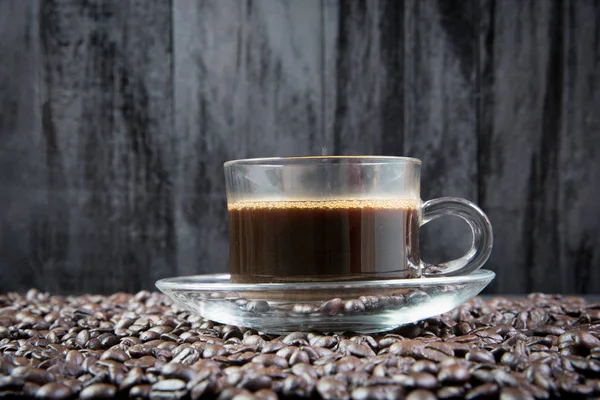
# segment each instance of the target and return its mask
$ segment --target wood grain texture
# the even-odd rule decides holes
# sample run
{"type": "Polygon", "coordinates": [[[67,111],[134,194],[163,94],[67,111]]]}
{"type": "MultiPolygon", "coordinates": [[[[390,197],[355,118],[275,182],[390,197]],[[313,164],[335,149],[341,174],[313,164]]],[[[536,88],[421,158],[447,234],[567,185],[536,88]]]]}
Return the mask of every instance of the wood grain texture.
{"type": "MultiPolygon", "coordinates": [[[[455,196],[477,200],[477,145],[475,89],[476,64],[475,53],[476,45],[474,11],[471,2],[455,1],[361,1],[351,2],[326,0],[325,5],[325,56],[326,64],[325,99],[328,130],[333,131],[336,154],[353,154],[408,155],[422,159],[422,198],[427,199],[444,196],[455,196]]],[[[439,262],[462,256],[469,245],[469,230],[462,221],[451,218],[443,218],[423,228],[421,245],[426,261],[439,262]]]]}
{"type": "Polygon", "coordinates": [[[176,193],[178,274],[228,271],[228,233],[223,166],[224,161],[238,158],[320,154],[321,146],[332,146],[322,127],[321,58],[321,3],[317,0],[298,1],[262,0],[256,1],[216,0],[190,1],[174,1],[175,128],[177,140],[177,164],[176,193]]]}
{"type": "Polygon", "coordinates": [[[144,1],[41,1],[38,20],[29,21],[39,27],[39,36],[30,39],[39,41],[41,78],[40,82],[41,102],[36,111],[41,113],[41,127],[35,140],[40,143],[40,152],[30,161],[43,163],[43,184],[37,185],[36,177],[22,179],[18,185],[28,192],[22,198],[13,197],[13,201],[39,201],[38,206],[30,211],[36,217],[19,226],[14,234],[20,239],[22,262],[10,268],[28,268],[29,285],[54,290],[84,291],[132,290],[152,285],[156,277],[174,273],[174,255],[173,201],[170,166],[173,162],[171,151],[171,81],[170,4],[167,0],[148,3],[144,1]]]}
{"type": "Polygon", "coordinates": [[[481,85],[479,175],[480,202],[492,220],[497,240],[489,266],[499,272],[493,288],[499,292],[514,291],[586,292],[594,289],[580,279],[595,273],[599,266],[594,249],[595,238],[590,238],[588,228],[598,229],[598,213],[589,207],[598,190],[597,180],[598,162],[592,159],[591,152],[600,145],[597,133],[597,121],[589,117],[591,109],[599,109],[597,80],[589,78],[598,75],[598,65],[592,54],[597,54],[598,30],[590,27],[598,17],[597,2],[581,2],[495,1],[482,1],[481,58],[481,85]],[[593,18],[583,18],[579,12],[586,9],[593,18]],[[582,63],[573,58],[577,53],[582,63]]]}
{"type": "Polygon", "coordinates": [[[44,216],[47,204],[39,189],[45,185],[46,167],[44,149],[41,133],[40,72],[40,57],[38,23],[39,3],[31,1],[0,1],[0,265],[0,290],[20,289],[33,283],[40,286],[43,264],[40,260],[31,259],[30,227],[35,224],[37,219],[44,216]]]}
{"type": "Polygon", "coordinates": [[[598,203],[600,196],[600,104],[600,0],[585,0],[578,2],[569,1],[565,4],[563,13],[566,30],[564,37],[564,89],[561,104],[563,111],[558,161],[559,174],[558,213],[560,220],[559,225],[560,273],[559,277],[562,283],[561,290],[579,293],[599,293],[598,284],[600,280],[600,214],[598,203]]]}
{"type": "MultiPolygon", "coordinates": [[[[488,213],[495,230],[495,248],[487,267],[498,274],[488,293],[529,292],[597,293],[600,279],[600,156],[600,0],[281,0],[0,0],[0,291],[33,287],[60,292],[106,292],[152,288],[156,278],[227,270],[228,253],[226,207],[222,162],[234,158],[320,154],[322,145],[335,154],[411,155],[423,159],[422,197],[459,196],[476,202],[488,213]]],[[[447,217],[423,228],[421,246],[424,260],[435,262],[460,256],[470,240],[468,230],[462,222],[447,217]]]]}

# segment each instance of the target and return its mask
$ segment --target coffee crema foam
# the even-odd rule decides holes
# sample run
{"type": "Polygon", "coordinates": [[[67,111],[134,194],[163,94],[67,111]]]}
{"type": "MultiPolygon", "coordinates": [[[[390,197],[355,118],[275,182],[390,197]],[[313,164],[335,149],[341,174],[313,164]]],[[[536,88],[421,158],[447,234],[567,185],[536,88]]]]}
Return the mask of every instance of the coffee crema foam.
{"type": "Polygon", "coordinates": [[[392,209],[418,210],[420,207],[420,199],[342,199],[340,200],[309,200],[277,201],[245,201],[229,203],[228,210],[257,210],[280,209],[321,209],[325,210],[346,209],[350,210],[365,209],[392,209]]]}

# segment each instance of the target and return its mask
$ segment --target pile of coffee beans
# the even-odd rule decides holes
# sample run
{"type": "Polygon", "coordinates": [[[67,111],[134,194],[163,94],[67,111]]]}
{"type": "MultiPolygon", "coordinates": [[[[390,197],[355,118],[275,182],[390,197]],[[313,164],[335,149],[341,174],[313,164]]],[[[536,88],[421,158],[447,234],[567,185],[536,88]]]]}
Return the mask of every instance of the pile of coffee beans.
{"type": "Polygon", "coordinates": [[[580,298],[534,294],[522,299],[495,298],[487,301],[478,298],[444,315],[401,327],[392,332],[370,335],[353,333],[295,332],[280,336],[263,334],[254,330],[214,323],[175,306],[164,295],[144,291],[134,295],[121,293],[106,297],[88,295],[77,297],[52,296],[32,290],[24,295],[12,294],[0,295],[0,397],[75,398],[109,398],[194,399],[203,398],[236,399],[318,398],[331,399],[495,399],[593,398],[600,395],[600,303],[587,302],[580,298]]]}

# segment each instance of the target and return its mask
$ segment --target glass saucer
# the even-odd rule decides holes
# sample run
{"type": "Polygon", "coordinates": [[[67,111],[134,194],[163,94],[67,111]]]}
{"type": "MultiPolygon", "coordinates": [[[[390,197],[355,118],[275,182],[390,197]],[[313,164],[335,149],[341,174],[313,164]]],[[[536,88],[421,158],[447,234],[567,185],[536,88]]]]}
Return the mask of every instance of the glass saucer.
{"type": "Polygon", "coordinates": [[[462,304],[476,295],[492,281],[496,274],[488,270],[478,270],[468,275],[447,277],[367,281],[254,284],[231,284],[229,274],[201,275],[163,279],[156,282],[156,286],[178,304],[206,318],[220,323],[247,327],[268,333],[285,333],[295,331],[311,331],[334,332],[352,331],[370,333],[390,330],[402,325],[444,313],[462,304]]]}

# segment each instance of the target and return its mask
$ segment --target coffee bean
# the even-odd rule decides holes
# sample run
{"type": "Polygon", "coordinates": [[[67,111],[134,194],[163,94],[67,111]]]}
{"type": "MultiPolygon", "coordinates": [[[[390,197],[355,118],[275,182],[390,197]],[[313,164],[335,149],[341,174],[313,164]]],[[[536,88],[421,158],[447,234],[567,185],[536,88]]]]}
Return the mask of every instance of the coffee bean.
{"type": "Polygon", "coordinates": [[[427,390],[422,389],[418,389],[410,392],[406,398],[406,400],[435,400],[436,396],[431,392],[427,390]]]}
{"type": "Polygon", "coordinates": [[[591,334],[587,332],[579,332],[575,337],[575,343],[584,347],[589,351],[590,350],[594,348],[599,348],[600,346],[600,339],[597,338],[591,334]]]}
{"type": "Polygon", "coordinates": [[[294,305],[292,308],[292,313],[297,314],[310,314],[318,311],[319,310],[317,306],[309,303],[299,303],[294,305]]]}
{"type": "Polygon", "coordinates": [[[212,358],[216,356],[221,356],[227,354],[225,347],[219,344],[211,344],[206,347],[203,352],[202,355],[203,358],[212,358]]]}
{"type": "Polygon", "coordinates": [[[358,357],[370,357],[375,356],[375,353],[369,346],[353,342],[349,340],[345,340],[339,345],[342,347],[350,354],[354,355],[358,357]]]}
{"type": "Polygon", "coordinates": [[[304,351],[299,349],[296,349],[289,359],[289,363],[290,365],[294,365],[300,363],[309,363],[310,361],[308,354],[304,351]]]}
{"type": "Polygon", "coordinates": [[[156,383],[152,385],[152,391],[177,391],[182,390],[186,388],[186,384],[183,380],[177,379],[164,379],[166,380],[161,380],[156,383]]]}
{"type": "Polygon", "coordinates": [[[278,356],[274,354],[260,354],[253,358],[252,357],[252,362],[262,364],[266,366],[276,366],[280,368],[288,368],[288,362],[285,358],[278,356]]]}
{"type": "Polygon", "coordinates": [[[279,351],[281,348],[285,347],[285,344],[279,340],[272,340],[263,344],[261,352],[264,353],[271,353],[279,351]]]}
{"type": "Polygon", "coordinates": [[[396,399],[401,398],[404,392],[403,388],[399,387],[380,385],[374,385],[376,386],[361,387],[353,390],[350,397],[354,400],[362,400],[364,399],[377,400],[396,399]]]}
{"type": "Polygon", "coordinates": [[[495,364],[496,362],[494,355],[490,352],[486,350],[476,349],[471,349],[467,354],[465,358],[469,361],[482,363],[495,364]]]}
{"type": "Polygon", "coordinates": [[[323,399],[349,399],[349,395],[345,384],[337,379],[330,377],[324,377],[319,380],[316,386],[317,390],[323,399]]]}
{"type": "Polygon", "coordinates": [[[119,386],[119,391],[125,391],[129,389],[134,386],[147,382],[147,379],[143,372],[143,370],[139,367],[133,367],[121,382],[119,386]]]}
{"type": "Polygon", "coordinates": [[[103,383],[95,383],[83,389],[80,393],[79,397],[84,400],[91,399],[106,399],[113,398],[116,393],[116,388],[114,385],[103,383]]]}
{"type": "Polygon", "coordinates": [[[437,375],[438,371],[439,371],[438,364],[435,363],[431,361],[425,360],[420,360],[416,362],[410,367],[411,371],[416,373],[423,372],[427,372],[431,374],[437,375]]]}
{"type": "Polygon", "coordinates": [[[282,339],[282,342],[290,346],[307,346],[309,345],[306,334],[302,332],[294,332],[289,334],[282,339]]]}
{"type": "Polygon", "coordinates": [[[37,398],[57,400],[62,399],[66,399],[70,398],[73,394],[72,388],[61,383],[54,383],[48,383],[40,387],[35,394],[37,398]]]}
{"type": "Polygon", "coordinates": [[[30,381],[42,385],[52,381],[53,379],[52,374],[43,369],[28,367],[16,367],[11,371],[11,376],[15,378],[21,378],[27,381],[30,381]]]}
{"type": "Polygon", "coordinates": [[[534,400],[534,397],[529,393],[522,389],[514,387],[510,387],[506,388],[502,388],[500,395],[500,400],[518,400],[516,399],[523,400],[534,400]]]}
{"type": "Polygon", "coordinates": [[[310,342],[311,346],[320,347],[331,348],[337,345],[338,341],[336,337],[330,336],[318,336],[317,335],[316,340],[310,342]]]}
{"type": "Polygon", "coordinates": [[[270,308],[268,303],[265,301],[250,301],[246,304],[245,308],[247,311],[255,313],[263,313],[269,311],[270,308]]]}
{"type": "Polygon", "coordinates": [[[156,364],[157,359],[151,356],[144,356],[138,359],[130,359],[124,362],[124,365],[130,368],[132,368],[138,366],[142,368],[142,369],[146,369],[152,367],[156,364]]]}
{"type": "Polygon", "coordinates": [[[470,379],[470,375],[469,370],[465,367],[459,364],[452,364],[454,365],[445,366],[441,368],[439,372],[437,377],[440,382],[445,385],[448,384],[454,384],[466,382],[470,379]]]}
{"type": "Polygon", "coordinates": [[[423,291],[419,290],[412,290],[406,297],[406,301],[411,304],[419,304],[429,299],[429,295],[423,291]]]}
{"type": "Polygon", "coordinates": [[[447,387],[443,387],[437,391],[437,395],[439,399],[456,399],[463,398],[465,394],[465,388],[462,386],[445,386],[447,387]]]}
{"type": "Polygon", "coordinates": [[[298,376],[291,375],[286,377],[283,381],[274,381],[273,384],[272,389],[278,392],[281,392],[284,396],[291,397],[310,397],[315,389],[315,381],[306,375],[298,376]]]}
{"type": "Polygon", "coordinates": [[[352,299],[354,300],[349,300],[344,303],[343,309],[344,313],[349,313],[351,314],[356,313],[360,313],[365,311],[365,306],[363,302],[358,299],[352,299]]]}
{"type": "Polygon", "coordinates": [[[469,400],[474,399],[483,399],[497,396],[499,389],[498,385],[491,383],[485,383],[469,390],[465,395],[465,399],[469,400]]]}
{"type": "Polygon", "coordinates": [[[102,345],[100,340],[97,338],[92,338],[94,339],[90,339],[86,344],[86,347],[91,350],[100,350],[102,349],[102,345]]]}
{"type": "Polygon", "coordinates": [[[361,296],[357,299],[360,300],[365,306],[365,310],[369,311],[378,308],[379,304],[379,301],[376,296],[361,296]]]}
{"type": "Polygon", "coordinates": [[[318,378],[318,374],[315,368],[312,366],[306,363],[298,363],[293,365],[291,369],[294,374],[298,376],[301,376],[305,374],[315,379],[318,378]]]}
{"type": "Polygon", "coordinates": [[[352,371],[356,369],[356,367],[360,365],[360,359],[354,356],[347,356],[340,358],[335,364],[335,370],[338,372],[352,371]]]}
{"type": "Polygon", "coordinates": [[[18,390],[22,388],[25,383],[25,381],[22,377],[4,376],[0,376],[0,392],[5,391],[18,390]]]}
{"type": "Polygon", "coordinates": [[[150,394],[151,389],[151,385],[147,384],[142,384],[144,385],[137,385],[132,387],[129,391],[129,396],[132,398],[148,398],[150,394]]]}
{"type": "Polygon", "coordinates": [[[423,358],[423,352],[425,348],[425,344],[423,342],[416,340],[406,340],[397,342],[389,347],[390,353],[406,357],[423,358]]]}
{"type": "Polygon", "coordinates": [[[117,348],[112,348],[104,352],[100,358],[102,360],[112,360],[120,362],[124,362],[130,358],[127,354],[126,352],[117,348]]]}
{"type": "Polygon", "coordinates": [[[254,394],[257,399],[266,400],[277,400],[278,398],[277,394],[273,391],[268,389],[261,389],[257,391],[254,394]]]}
{"type": "Polygon", "coordinates": [[[245,390],[246,389],[227,387],[221,392],[217,398],[217,400],[234,400],[232,399],[241,400],[246,400],[253,399],[249,391],[245,390]]]}
{"type": "Polygon", "coordinates": [[[565,329],[559,326],[549,325],[543,325],[538,327],[533,330],[533,334],[537,336],[543,336],[554,335],[559,336],[565,333],[565,329]]]}
{"type": "Polygon", "coordinates": [[[438,384],[437,380],[435,376],[429,373],[425,372],[421,372],[412,374],[414,382],[414,386],[425,389],[434,389],[438,384]]]}
{"type": "Polygon", "coordinates": [[[242,380],[238,386],[249,390],[253,392],[262,389],[267,389],[271,388],[272,382],[271,376],[263,375],[246,375],[242,380]]]}

